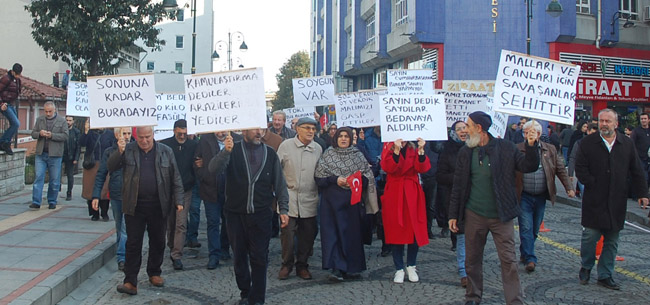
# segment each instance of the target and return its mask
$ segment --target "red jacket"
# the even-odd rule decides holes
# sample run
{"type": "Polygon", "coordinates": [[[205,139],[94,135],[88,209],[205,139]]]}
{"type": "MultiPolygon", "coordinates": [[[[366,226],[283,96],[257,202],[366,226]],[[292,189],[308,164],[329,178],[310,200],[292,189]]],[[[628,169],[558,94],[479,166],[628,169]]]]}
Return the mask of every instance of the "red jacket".
{"type": "Polygon", "coordinates": [[[425,173],[430,169],[431,165],[425,154],[425,162],[419,162],[417,153],[415,149],[407,146],[405,157],[400,153],[399,162],[395,162],[393,156],[392,143],[385,143],[382,153],[381,162],[381,167],[388,174],[384,194],[381,199],[382,205],[382,216],[386,244],[411,244],[415,240],[420,247],[428,244],[427,222],[424,193],[419,182],[418,173],[425,173]]]}
{"type": "Polygon", "coordinates": [[[5,103],[10,103],[17,99],[20,94],[21,88],[21,80],[8,73],[1,78],[0,79],[0,100],[5,103]]]}

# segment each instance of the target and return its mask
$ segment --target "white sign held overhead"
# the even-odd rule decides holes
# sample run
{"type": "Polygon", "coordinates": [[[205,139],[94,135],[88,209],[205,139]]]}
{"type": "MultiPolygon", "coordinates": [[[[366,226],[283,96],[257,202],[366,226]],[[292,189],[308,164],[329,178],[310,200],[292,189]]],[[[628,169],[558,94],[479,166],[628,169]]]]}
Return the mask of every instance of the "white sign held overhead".
{"type": "Polygon", "coordinates": [[[153,126],[157,124],[156,96],[154,78],[153,74],[137,74],[133,75],[120,75],[89,77],[87,83],[90,108],[90,120],[91,128],[125,127],[136,126],[153,126]]]}
{"type": "Polygon", "coordinates": [[[169,129],[154,129],[154,139],[157,141],[163,140],[170,137],[174,136],[173,130],[169,129]]]}
{"type": "Polygon", "coordinates": [[[399,69],[394,70],[387,70],[387,87],[389,95],[425,95],[429,96],[435,94],[434,85],[435,80],[434,77],[434,70],[399,69]]]}
{"type": "Polygon", "coordinates": [[[294,107],[313,106],[330,105],[334,104],[335,98],[334,96],[335,92],[334,80],[333,76],[330,75],[324,76],[305,78],[293,79],[292,82],[293,86],[294,102],[294,107]]]}
{"type": "Polygon", "coordinates": [[[444,95],[440,94],[436,95],[428,96],[417,95],[385,96],[381,97],[380,102],[381,138],[382,142],[392,142],[398,139],[410,141],[415,140],[419,137],[425,140],[447,140],[447,133],[445,111],[444,95]]]}
{"type": "Polygon", "coordinates": [[[438,93],[444,94],[445,98],[446,115],[447,123],[447,127],[451,127],[456,121],[466,121],[470,113],[477,111],[483,111],[487,113],[486,108],[486,103],[488,96],[487,92],[457,92],[446,91],[438,93]]]}
{"type": "Polygon", "coordinates": [[[157,110],[157,121],[158,123],[155,129],[160,130],[172,130],[175,122],[180,119],[186,119],[187,105],[185,98],[185,94],[179,93],[175,94],[156,94],[157,110]]]}
{"type": "Polygon", "coordinates": [[[85,117],[89,117],[90,113],[87,84],[83,82],[70,81],[68,85],[66,109],[66,115],[70,116],[85,117]]]}
{"type": "Polygon", "coordinates": [[[495,105],[495,110],[501,112],[571,125],[574,121],[574,114],[577,80],[581,67],[572,64],[527,55],[506,50],[502,50],[494,93],[495,105]]]}
{"type": "Polygon", "coordinates": [[[494,111],[494,101],[493,97],[487,97],[486,104],[487,112],[491,116],[492,120],[492,124],[488,131],[492,136],[504,139],[505,135],[507,129],[508,115],[504,113],[494,111]]]}
{"type": "Polygon", "coordinates": [[[291,128],[291,121],[295,118],[311,117],[313,118],[316,111],[315,107],[311,106],[305,106],[307,107],[289,108],[283,109],[283,113],[284,112],[286,116],[286,120],[285,125],[287,128],[291,128]]]}
{"type": "Polygon", "coordinates": [[[378,126],[380,125],[380,98],[386,95],[386,90],[375,90],[371,91],[367,91],[344,93],[337,94],[335,107],[336,111],[336,120],[339,126],[347,126],[359,128],[363,127],[378,126]]]}
{"type": "Polygon", "coordinates": [[[184,75],[187,112],[188,133],[193,134],[232,130],[241,130],[255,128],[266,128],[266,106],[262,68],[253,68],[226,72],[184,75]]]}

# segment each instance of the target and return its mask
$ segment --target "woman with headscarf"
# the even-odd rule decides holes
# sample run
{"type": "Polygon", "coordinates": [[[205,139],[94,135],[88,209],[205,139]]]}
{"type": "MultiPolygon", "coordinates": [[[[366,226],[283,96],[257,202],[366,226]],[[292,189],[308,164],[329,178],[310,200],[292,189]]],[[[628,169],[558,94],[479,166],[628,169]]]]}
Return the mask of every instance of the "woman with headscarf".
{"type": "Polygon", "coordinates": [[[382,218],[386,243],[392,245],[393,260],[396,270],[393,283],[403,283],[406,272],[409,282],[419,282],[419,277],[416,270],[416,263],[418,248],[429,243],[428,235],[425,196],[419,181],[418,174],[427,172],[431,166],[430,162],[424,151],[426,143],[423,139],[417,138],[417,144],[399,139],[391,143],[385,143],[382,153],[381,162],[381,167],[387,174],[386,184],[384,194],[381,199],[382,205],[382,218]],[[407,263],[405,272],[403,257],[404,245],[408,245],[407,250],[407,263]]]}
{"type": "MultiPolygon", "coordinates": [[[[450,196],[456,164],[456,158],[461,147],[465,144],[468,134],[466,123],[462,121],[457,121],[451,127],[449,134],[449,140],[444,143],[444,147],[439,156],[436,177],[438,184],[438,193],[445,206],[449,211],[450,196]]],[[[452,250],[456,250],[458,273],[461,278],[460,282],[462,287],[466,287],[467,283],[467,275],[465,269],[465,241],[463,228],[459,228],[459,232],[451,234],[452,240],[452,250]]]]}
{"type": "Polygon", "coordinates": [[[373,175],[369,165],[362,153],[353,144],[353,131],[346,126],[337,130],[332,139],[332,147],[324,152],[317,164],[315,178],[322,195],[319,211],[320,220],[322,255],[322,268],[331,270],[330,280],[337,282],[347,279],[355,279],[360,277],[360,272],[366,269],[363,236],[366,213],[374,214],[377,210],[376,192],[373,175]],[[351,186],[347,183],[347,178],[358,171],[362,173],[362,203],[356,202],[351,202],[351,186]]]}

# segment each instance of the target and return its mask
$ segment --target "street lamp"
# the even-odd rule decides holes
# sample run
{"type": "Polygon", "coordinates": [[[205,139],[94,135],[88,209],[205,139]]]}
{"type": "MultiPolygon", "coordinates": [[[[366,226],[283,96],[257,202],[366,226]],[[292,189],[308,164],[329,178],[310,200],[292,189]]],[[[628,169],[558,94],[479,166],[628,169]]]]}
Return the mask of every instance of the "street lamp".
{"type": "MultiPolygon", "coordinates": [[[[192,0],[192,5],[191,9],[193,20],[192,44],[192,61],[191,74],[195,74],[196,70],[195,60],[196,58],[196,0],[192,0]]],[[[165,10],[175,10],[178,6],[176,0],[163,0],[163,6],[165,10]]]]}
{"type": "MultiPolygon", "coordinates": [[[[615,33],[615,24],[617,20],[621,18],[623,13],[622,13],[619,11],[618,11],[613,15],[611,24],[612,28],[611,34],[614,35],[615,33]]],[[[634,26],[634,24],[631,20],[630,22],[630,17],[628,14],[626,21],[623,26],[623,28],[629,28],[634,26]]]]}
{"type": "MultiPolygon", "coordinates": [[[[221,50],[226,46],[227,54],[227,58],[228,70],[232,70],[232,58],[231,58],[233,38],[237,41],[241,40],[242,42],[239,48],[240,51],[244,52],[248,50],[248,48],[245,42],[243,33],[239,32],[240,31],[236,31],[232,33],[228,31],[228,41],[221,40],[216,43],[214,52],[212,54],[212,59],[217,60],[221,57],[219,55],[216,49],[221,50]]],[[[243,68],[243,66],[240,62],[239,68],[243,68]]]]}
{"type": "MultiPolygon", "coordinates": [[[[526,0],[527,8],[527,54],[530,55],[530,45],[531,41],[530,34],[530,21],[533,17],[532,8],[533,0],[526,0]]],[[[561,4],[556,0],[552,0],[547,6],[546,11],[551,17],[556,17],[560,16],[563,11],[561,4]]]]}

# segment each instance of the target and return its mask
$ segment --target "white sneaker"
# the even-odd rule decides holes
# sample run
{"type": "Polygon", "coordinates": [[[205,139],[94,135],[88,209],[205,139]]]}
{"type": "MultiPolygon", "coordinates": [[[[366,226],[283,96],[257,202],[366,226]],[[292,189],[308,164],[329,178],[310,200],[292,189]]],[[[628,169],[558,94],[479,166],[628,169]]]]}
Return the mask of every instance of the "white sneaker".
{"type": "Polygon", "coordinates": [[[408,280],[411,282],[417,282],[419,281],[419,277],[417,273],[416,266],[408,266],[407,265],[406,270],[408,276],[408,280]]]}
{"type": "Polygon", "coordinates": [[[395,283],[403,283],[404,281],[404,279],[405,273],[403,269],[401,269],[396,271],[393,281],[395,283]]]}

